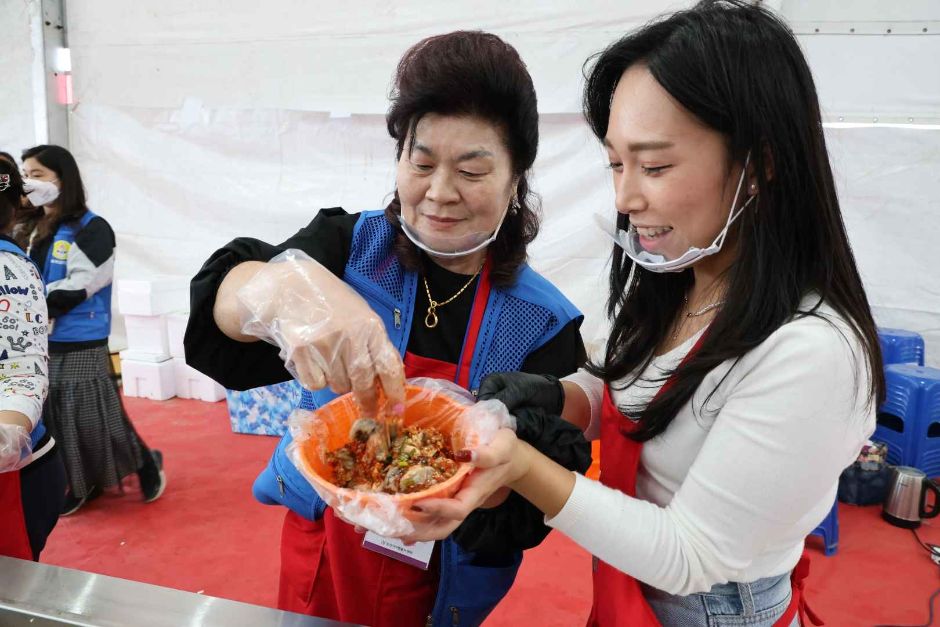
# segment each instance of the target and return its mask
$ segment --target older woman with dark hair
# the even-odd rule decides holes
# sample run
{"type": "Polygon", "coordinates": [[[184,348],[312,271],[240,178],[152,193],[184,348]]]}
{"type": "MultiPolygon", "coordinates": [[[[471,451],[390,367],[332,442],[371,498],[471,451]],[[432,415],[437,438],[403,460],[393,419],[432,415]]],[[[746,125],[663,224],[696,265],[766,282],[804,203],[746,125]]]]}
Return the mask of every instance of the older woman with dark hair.
{"type": "MultiPolygon", "coordinates": [[[[376,411],[378,382],[392,411],[400,411],[405,376],[426,376],[449,380],[474,393],[485,375],[500,370],[569,374],[585,359],[579,328],[582,316],[558,290],[526,265],[526,247],[539,230],[527,177],[538,150],[538,116],[533,82],[517,52],[496,36],[479,32],[457,32],[425,39],[406,52],[399,64],[387,122],[398,156],[395,197],[385,210],[348,214],[341,209],[323,209],[309,225],[279,246],[241,237],[215,253],[192,282],[192,315],[185,339],[188,363],[231,388],[243,389],[284,381],[292,377],[276,348],[263,342],[244,324],[245,286],[263,285],[267,303],[248,303],[255,316],[277,324],[288,364],[306,389],[302,406],[316,409],[339,393],[354,391],[366,413],[376,411]],[[321,307],[288,296],[313,284],[321,307]],[[294,248],[294,263],[264,263],[294,248]]],[[[288,506],[283,532],[280,608],[369,625],[479,625],[513,583],[524,549],[537,545],[548,534],[540,513],[517,496],[502,493],[434,548],[426,571],[362,547],[362,537],[323,502],[285,456],[286,436],[254,486],[260,501],[288,506]]],[[[590,450],[578,429],[556,418],[533,415],[518,421],[518,434],[567,468],[584,471],[590,463],[590,450]]]]}

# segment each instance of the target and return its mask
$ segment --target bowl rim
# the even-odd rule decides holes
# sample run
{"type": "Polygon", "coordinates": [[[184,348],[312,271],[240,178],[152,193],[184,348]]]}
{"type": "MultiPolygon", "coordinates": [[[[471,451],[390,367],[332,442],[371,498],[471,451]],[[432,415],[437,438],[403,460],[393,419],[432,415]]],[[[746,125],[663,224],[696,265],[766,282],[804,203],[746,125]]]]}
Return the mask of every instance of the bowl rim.
{"type": "MultiPolygon", "coordinates": [[[[314,469],[304,453],[309,439],[300,444],[297,457],[303,466],[304,474],[307,479],[330,494],[339,495],[356,495],[368,497],[380,497],[389,499],[392,503],[400,503],[420,500],[426,498],[448,498],[440,494],[452,495],[463,480],[473,469],[473,465],[465,462],[459,462],[458,470],[449,478],[418,492],[390,494],[385,492],[357,490],[350,488],[343,488],[327,480],[314,469]]],[[[331,404],[339,401],[348,402],[353,393],[348,393],[337,397],[315,411],[323,410],[331,404]]],[[[408,384],[404,388],[419,392],[426,391],[426,388],[408,384]]],[[[450,402],[457,403],[456,399],[447,397],[450,402]]]]}

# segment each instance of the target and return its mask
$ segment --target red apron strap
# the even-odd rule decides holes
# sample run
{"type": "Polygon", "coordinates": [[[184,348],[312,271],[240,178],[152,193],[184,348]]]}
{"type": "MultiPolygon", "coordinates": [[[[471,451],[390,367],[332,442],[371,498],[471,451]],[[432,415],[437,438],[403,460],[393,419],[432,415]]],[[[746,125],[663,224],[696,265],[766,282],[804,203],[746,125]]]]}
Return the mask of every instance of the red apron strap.
{"type": "Polygon", "coordinates": [[[470,375],[473,357],[476,351],[476,347],[491,290],[490,274],[491,261],[488,255],[480,274],[480,277],[475,294],[469,322],[457,368],[457,377],[454,381],[463,388],[470,390],[470,375]]]}
{"type": "Polygon", "coordinates": [[[406,376],[408,378],[424,377],[441,379],[451,381],[456,381],[457,377],[457,366],[454,364],[431,358],[420,356],[406,351],[403,360],[406,376]]]}
{"type": "Polygon", "coordinates": [[[791,573],[792,594],[790,603],[782,616],[774,623],[774,627],[789,627],[798,612],[801,626],[806,627],[810,624],[818,626],[825,625],[822,620],[808,605],[805,592],[805,582],[809,575],[810,569],[810,558],[805,551],[791,573]]]}
{"type": "Polygon", "coordinates": [[[29,540],[22,503],[20,471],[0,473],[0,555],[29,560],[33,559],[32,549],[29,540]]]}
{"type": "MultiPolygon", "coordinates": [[[[595,558],[594,579],[594,602],[588,623],[589,627],[610,627],[624,625],[639,627],[659,627],[660,623],[644,594],[641,585],[635,578],[595,558]]],[[[612,400],[609,387],[605,391],[601,416],[600,483],[631,496],[636,496],[636,480],[639,468],[643,443],[626,436],[638,428],[638,424],[621,413],[612,400]]],[[[704,342],[705,336],[704,332],[683,361],[683,366],[704,342]]],[[[656,395],[663,394],[674,382],[674,377],[670,377],[656,395]]]]}

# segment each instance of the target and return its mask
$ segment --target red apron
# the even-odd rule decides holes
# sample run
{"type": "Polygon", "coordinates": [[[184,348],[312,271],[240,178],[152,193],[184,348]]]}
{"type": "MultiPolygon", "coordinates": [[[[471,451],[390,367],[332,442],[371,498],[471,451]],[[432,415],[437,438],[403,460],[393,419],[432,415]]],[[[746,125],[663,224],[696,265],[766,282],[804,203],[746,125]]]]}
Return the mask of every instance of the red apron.
{"type": "MultiPolygon", "coordinates": [[[[595,557],[593,579],[593,607],[588,622],[589,627],[612,627],[618,625],[629,625],[633,627],[658,627],[660,623],[644,596],[639,581],[595,557]]],[[[601,419],[601,432],[600,479],[601,483],[631,496],[636,497],[636,481],[643,444],[624,435],[637,429],[637,424],[625,417],[611,400],[609,388],[605,388],[601,419]]]]}
{"type": "Polygon", "coordinates": [[[0,555],[29,560],[33,559],[32,551],[27,532],[23,509],[20,479],[20,471],[0,473],[0,555]]]}
{"type": "MultiPolygon", "coordinates": [[[[334,515],[330,507],[320,521],[311,522],[290,511],[286,515],[281,537],[281,568],[278,605],[279,609],[375,627],[411,627],[425,624],[433,609],[439,580],[439,547],[435,547],[429,569],[425,571],[362,547],[363,536],[334,515]]],[[[429,377],[453,381],[469,390],[470,368],[490,292],[488,261],[480,276],[459,363],[454,364],[406,353],[404,359],[406,377],[429,377]]]]}
{"type": "MultiPolygon", "coordinates": [[[[632,627],[659,627],[660,623],[645,597],[638,580],[594,557],[593,606],[587,627],[610,627],[627,624],[632,627]]],[[[636,482],[643,444],[625,436],[638,428],[638,424],[624,416],[612,401],[609,388],[605,388],[601,417],[600,448],[600,483],[636,498],[636,482]]],[[[804,553],[791,576],[793,591],[791,601],[783,615],[775,622],[773,627],[788,627],[799,610],[801,625],[808,625],[807,617],[816,625],[824,625],[806,604],[804,593],[804,583],[809,571],[809,557],[804,553]]],[[[697,351],[705,336],[703,335],[686,357],[683,363],[697,351]]],[[[672,383],[674,379],[668,379],[658,393],[663,393],[672,383]]]]}

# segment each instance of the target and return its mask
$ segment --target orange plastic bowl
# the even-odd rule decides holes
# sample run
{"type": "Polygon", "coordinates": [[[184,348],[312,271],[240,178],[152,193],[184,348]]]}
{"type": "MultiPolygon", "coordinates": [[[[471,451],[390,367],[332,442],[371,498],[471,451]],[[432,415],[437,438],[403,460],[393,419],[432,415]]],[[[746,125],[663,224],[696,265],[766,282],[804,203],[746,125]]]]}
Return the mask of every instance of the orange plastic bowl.
{"type": "MultiPolygon", "coordinates": [[[[337,487],[333,482],[333,470],[321,457],[321,450],[333,451],[350,442],[349,432],[352,425],[360,416],[360,410],[352,395],[346,394],[335,399],[317,410],[318,417],[327,427],[326,442],[322,442],[323,432],[318,439],[314,434],[301,445],[299,457],[308,477],[321,494],[327,494],[334,499],[343,500],[340,494],[354,492],[349,489],[337,487]]],[[[405,427],[417,422],[423,427],[433,427],[438,429],[452,442],[455,451],[473,446],[466,433],[455,431],[455,417],[467,408],[443,393],[431,393],[423,388],[409,385],[405,387],[406,395],[405,427]]],[[[407,518],[411,503],[430,497],[445,498],[453,496],[473,467],[463,462],[452,477],[425,490],[413,493],[390,495],[382,493],[355,491],[356,498],[365,506],[370,502],[370,495],[381,495],[383,499],[391,498],[393,502],[401,506],[407,518]]]]}

